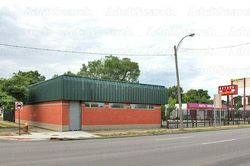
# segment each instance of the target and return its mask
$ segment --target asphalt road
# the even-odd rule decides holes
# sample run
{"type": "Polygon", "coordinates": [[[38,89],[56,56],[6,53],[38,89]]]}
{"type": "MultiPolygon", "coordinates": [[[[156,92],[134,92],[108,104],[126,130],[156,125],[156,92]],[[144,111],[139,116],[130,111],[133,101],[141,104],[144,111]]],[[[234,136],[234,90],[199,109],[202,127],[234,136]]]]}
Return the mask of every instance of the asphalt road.
{"type": "Polygon", "coordinates": [[[73,166],[77,165],[86,166],[157,166],[161,165],[164,166],[172,165],[171,166],[179,165],[177,166],[194,166],[198,165],[205,166],[250,166],[250,129],[235,129],[229,130],[217,131],[194,133],[139,137],[125,138],[103,139],[90,140],[72,141],[25,142],[7,141],[0,141],[0,165],[45,166],[53,165],[68,166],[73,166]]]}

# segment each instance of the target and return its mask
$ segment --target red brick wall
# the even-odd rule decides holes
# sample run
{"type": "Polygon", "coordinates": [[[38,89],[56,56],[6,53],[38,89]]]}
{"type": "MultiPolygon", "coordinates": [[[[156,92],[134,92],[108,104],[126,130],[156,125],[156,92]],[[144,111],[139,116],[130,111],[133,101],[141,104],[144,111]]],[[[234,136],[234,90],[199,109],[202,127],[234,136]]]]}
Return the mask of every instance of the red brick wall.
{"type": "MultiPolygon", "coordinates": [[[[48,102],[38,103],[31,105],[25,105],[23,109],[21,110],[20,115],[20,119],[23,120],[32,121],[36,122],[52,124],[61,125],[68,125],[68,102],[60,101],[52,101],[48,102]]],[[[16,121],[18,120],[18,112],[15,113],[16,121]]]]}
{"type": "Polygon", "coordinates": [[[152,110],[141,109],[121,108],[123,109],[115,108],[91,108],[83,106],[82,107],[82,125],[119,125],[140,124],[161,124],[161,114],[160,107],[158,107],[152,110]]]}
{"type": "MultiPolygon", "coordinates": [[[[89,108],[82,105],[82,125],[118,125],[141,124],[161,124],[161,116],[160,105],[154,109],[141,109],[121,108],[123,109],[117,108],[108,108],[107,105],[103,108],[89,108]]],[[[33,105],[28,105],[24,106],[23,110],[21,110],[21,120],[25,120],[30,121],[44,123],[59,125],[69,125],[69,118],[68,114],[69,108],[68,102],[62,101],[53,101],[47,102],[37,103],[33,105]]],[[[16,120],[18,120],[18,114],[16,111],[16,120]]]]}

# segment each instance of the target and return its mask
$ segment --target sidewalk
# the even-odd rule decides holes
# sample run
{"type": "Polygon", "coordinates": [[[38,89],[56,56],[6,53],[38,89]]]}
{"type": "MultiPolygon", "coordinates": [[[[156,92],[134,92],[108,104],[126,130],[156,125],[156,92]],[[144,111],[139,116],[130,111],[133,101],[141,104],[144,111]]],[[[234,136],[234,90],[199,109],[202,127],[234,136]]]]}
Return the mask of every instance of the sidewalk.
{"type": "Polygon", "coordinates": [[[65,132],[45,132],[39,133],[33,132],[29,134],[24,134],[20,136],[0,136],[0,140],[7,140],[24,141],[36,141],[53,140],[78,140],[83,139],[98,138],[99,136],[83,131],[69,131],[65,132]]]}

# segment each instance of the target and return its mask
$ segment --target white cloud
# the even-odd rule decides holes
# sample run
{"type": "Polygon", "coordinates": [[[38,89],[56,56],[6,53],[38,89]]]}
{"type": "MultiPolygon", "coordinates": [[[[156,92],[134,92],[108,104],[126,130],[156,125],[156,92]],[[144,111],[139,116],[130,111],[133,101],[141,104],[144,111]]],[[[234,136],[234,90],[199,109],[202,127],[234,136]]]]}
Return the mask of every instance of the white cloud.
{"type": "MultiPolygon", "coordinates": [[[[192,32],[196,33],[195,37],[185,39],[180,48],[198,48],[217,47],[249,42],[250,30],[250,11],[247,1],[238,2],[209,0],[201,1],[197,0],[183,1],[179,0],[175,1],[135,1],[129,0],[125,1],[109,0],[104,2],[95,0],[81,1],[54,0],[34,1],[28,0],[20,1],[16,0],[10,1],[1,1],[0,8],[0,43],[5,43],[57,49],[104,52],[147,54],[173,53],[173,47],[183,36],[192,32]]],[[[249,56],[249,46],[236,48],[208,51],[191,51],[180,49],[178,53],[181,80],[181,84],[185,89],[194,88],[201,88],[208,89],[211,95],[216,92],[218,85],[228,84],[231,78],[246,77],[250,75],[249,56]]],[[[105,56],[96,56],[28,50],[0,46],[0,77],[8,77],[19,70],[38,70],[48,78],[55,74],[70,70],[76,72],[82,64],[105,56]]],[[[174,56],[160,57],[129,57],[139,63],[142,73],[140,77],[140,82],[169,86],[176,85],[174,60],[174,56]]]]}

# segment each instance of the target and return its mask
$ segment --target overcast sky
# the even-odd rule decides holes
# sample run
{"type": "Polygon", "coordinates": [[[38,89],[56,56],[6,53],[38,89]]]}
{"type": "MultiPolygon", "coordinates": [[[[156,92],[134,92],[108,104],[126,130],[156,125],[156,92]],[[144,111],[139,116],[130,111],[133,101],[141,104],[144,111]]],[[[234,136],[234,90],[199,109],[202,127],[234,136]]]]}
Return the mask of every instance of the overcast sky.
{"type": "MultiPolygon", "coordinates": [[[[250,7],[248,1],[208,0],[188,0],[162,1],[108,0],[103,1],[89,0],[80,1],[72,0],[43,0],[37,1],[1,0],[0,7],[0,43],[55,49],[112,53],[150,54],[173,54],[173,47],[184,36],[191,33],[196,33],[194,37],[186,38],[181,45],[178,55],[181,83],[185,90],[202,88],[209,90],[210,95],[216,94],[218,85],[230,84],[230,78],[250,77],[250,45],[226,49],[206,50],[188,50],[184,48],[210,48],[234,45],[250,42],[250,7]]],[[[91,60],[103,58],[105,56],[49,52],[5,47],[0,45],[0,77],[9,78],[13,72],[33,70],[37,70],[48,79],[55,74],[61,74],[68,70],[76,72],[80,69],[82,63],[86,63],[91,60]]],[[[128,57],[139,63],[141,73],[140,82],[145,83],[163,85],[168,87],[176,84],[174,59],[172,55],[162,57],[157,56],[145,57],[128,57]]]]}

